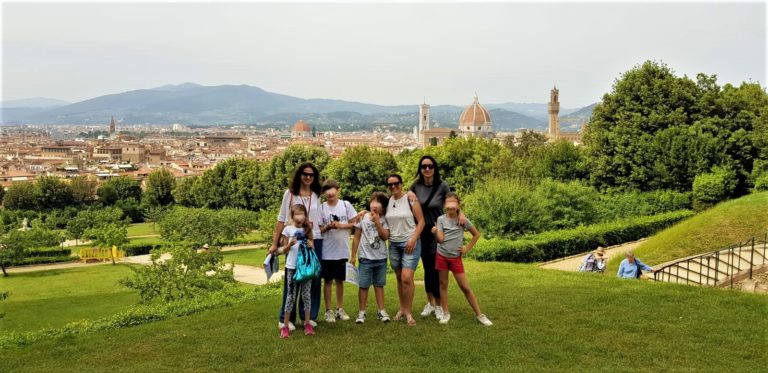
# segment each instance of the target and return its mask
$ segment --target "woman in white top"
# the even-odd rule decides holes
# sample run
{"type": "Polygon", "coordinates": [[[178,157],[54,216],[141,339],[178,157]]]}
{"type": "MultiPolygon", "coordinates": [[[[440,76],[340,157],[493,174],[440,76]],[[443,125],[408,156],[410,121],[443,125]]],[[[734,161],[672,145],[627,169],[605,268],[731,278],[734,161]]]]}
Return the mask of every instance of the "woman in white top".
{"type": "Polygon", "coordinates": [[[403,191],[402,178],[397,174],[391,174],[387,179],[387,185],[391,195],[386,212],[386,219],[390,227],[389,246],[390,265],[396,273],[398,294],[400,302],[400,308],[394,319],[399,321],[404,316],[410,326],[415,326],[415,321],[412,315],[412,307],[414,291],[413,275],[418,264],[421,254],[420,235],[425,225],[420,203],[412,203],[408,195],[403,191]]]}
{"type": "MultiPolygon", "coordinates": [[[[293,176],[289,189],[285,191],[275,227],[269,252],[276,253],[283,230],[290,216],[290,210],[293,205],[303,205],[307,212],[310,226],[313,232],[314,240],[314,249],[318,258],[322,260],[322,235],[320,230],[321,218],[319,197],[321,190],[321,185],[319,179],[319,170],[311,163],[303,163],[298,167],[293,176]]],[[[308,322],[315,328],[321,299],[321,289],[319,277],[312,280],[311,291],[311,313],[310,320],[302,320],[306,323],[308,322]]],[[[285,290],[283,296],[283,306],[280,311],[279,318],[279,328],[284,326],[282,322],[285,303],[285,290]]],[[[295,320],[295,310],[291,310],[289,328],[293,329],[295,320]]],[[[298,306],[303,310],[303,301],[298,306]]],[[[288,282],[284,281],[284,288],[288,282]]]]}

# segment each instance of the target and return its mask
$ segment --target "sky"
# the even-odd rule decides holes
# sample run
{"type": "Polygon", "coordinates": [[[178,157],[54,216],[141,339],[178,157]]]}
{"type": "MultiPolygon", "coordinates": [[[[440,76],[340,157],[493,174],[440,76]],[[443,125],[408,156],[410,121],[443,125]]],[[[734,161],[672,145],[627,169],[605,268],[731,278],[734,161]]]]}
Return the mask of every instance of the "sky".
{"type": "Polygon", "coordinates": [[[389,105],[419,103],[468,105],[477,91],[481,103],[547,102],[552,85],[558,85],[562,107],[580,107],[599,101],[620,74],[646,60],[663,61],[679,75],[716,74],[720,83],[766,82],[766,6],[764,2],[738,3],[428,3],[302,4],[240,3],[18,3],[5,1],[2,6],[2,100],[45,97],[75,102],[107,94],[187,82],[206,85],[247,84],[273,92],[305,98],[329,98],[389,105]]]}

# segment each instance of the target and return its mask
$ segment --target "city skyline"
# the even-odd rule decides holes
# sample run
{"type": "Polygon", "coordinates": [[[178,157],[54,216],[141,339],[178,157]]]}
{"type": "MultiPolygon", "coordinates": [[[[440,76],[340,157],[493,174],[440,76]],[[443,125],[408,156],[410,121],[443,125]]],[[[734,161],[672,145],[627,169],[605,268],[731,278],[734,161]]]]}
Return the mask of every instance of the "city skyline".
{"type": "Polygon", "coordinates": [[[717,74],[719,84],[753,81],[765,82],[765,3],[680,3],[676,4],[572,3],[410,4],[282,4],[250,3],[204,4],[199,3],[143,4],[3,4],[3,100],[46,97],[75,102],[103,95],[185,82],[207,85],[245,84],[300,98],[325,98],[385,105],[419,104],[425,95],[432,104],[465,105],[475,91],[485,103],[544,103],[553,84],[562,90],[561,100],[567,107],[582,107],[598,101],[621,73],[646,60],[663,61],[680,75],[717,74]]]}

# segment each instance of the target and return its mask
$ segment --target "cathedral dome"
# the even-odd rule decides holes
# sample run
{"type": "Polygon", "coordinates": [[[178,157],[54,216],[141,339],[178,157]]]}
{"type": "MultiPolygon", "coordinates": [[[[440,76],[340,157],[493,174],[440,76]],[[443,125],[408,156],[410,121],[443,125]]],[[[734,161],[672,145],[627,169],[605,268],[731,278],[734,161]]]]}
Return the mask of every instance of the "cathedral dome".
{"type": "Polygon", "coordinates": [[[491,122],[491,118],[488,112],[479,102],[477,97],[475,95],[473,103],[466,108],[459,117],[459,126],[462,128],[477,126],[490,126],[491,122]]]}
{"type": "Polygon", "coordinates": [[[299,120],[299,121],[295,123],[293,127],[292,132],[311,132],[310,126],[303,120],[299,120]]]}

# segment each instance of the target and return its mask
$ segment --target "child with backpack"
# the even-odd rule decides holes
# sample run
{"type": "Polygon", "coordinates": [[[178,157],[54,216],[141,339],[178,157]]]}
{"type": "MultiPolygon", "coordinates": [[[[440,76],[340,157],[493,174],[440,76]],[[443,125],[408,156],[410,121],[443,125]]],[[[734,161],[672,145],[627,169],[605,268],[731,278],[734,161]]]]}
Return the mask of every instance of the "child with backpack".
{"type": "MultiPolygon", "coordinates": [[[[283,229],[278,252],[282,253],[287,251],[286,265],[285,263],[286,298],[284,312],[283,326],[281,329],[281,338],[289,338],[289,315],[295,306],[297,293],[301,294],[302,299],[304,306],[304,320],[310,320],[311,300],[311,289],[312,281],[306,281],[302,283],[297,283],[294,278],[297,268],[298,253],[301,245],[305,245],[309,250],[313,249],[313,232],[308,222],[307,211],[305,207],[297,204],[292,206],[290,210],[290,216],[293,224],[288,225],[283,229]]],[[[313,327],[310,322],[305,322],[304,327],[304,331],[305,335],[315,335],[313,327]]]]}
{"type": "Polygon", "coordinates": [[[459,225],[458,221],[460,205],[460,200],[457,194],[450,192],[445,197],[444,210],[445,214],[440,216],[432,230],[438,244],[435,266],[439,273],[440,289],[440,298],[443,314],[439,320],[439,324],[447,324],[451,317],[448,306],[448,271],[453,272],[456,281],[476,315],[477,320],[485,326],[491,326],[492,322],[481,311],[474,293],[469,286],[463,267],[462,256],[471,250],[480,237],[480,231],[466,218],[464,226],[459,225]],[[472,235],[472,241],[464,247],[463,241],[464,233],[467,229],[472,235]]]}

